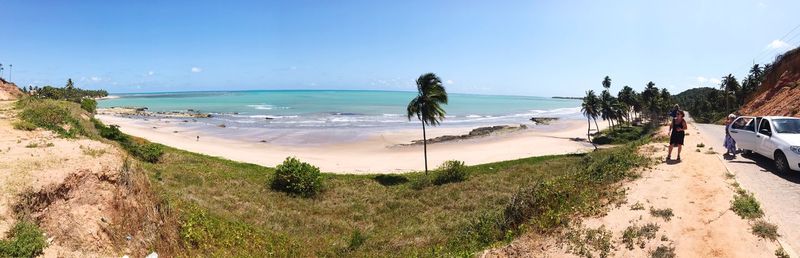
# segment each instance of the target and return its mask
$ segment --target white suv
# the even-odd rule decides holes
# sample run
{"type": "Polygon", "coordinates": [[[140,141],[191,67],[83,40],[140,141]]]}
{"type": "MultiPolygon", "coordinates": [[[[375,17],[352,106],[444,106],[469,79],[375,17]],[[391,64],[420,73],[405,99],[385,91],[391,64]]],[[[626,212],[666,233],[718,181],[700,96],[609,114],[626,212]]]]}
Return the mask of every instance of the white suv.
{"type": "Polygon", "coordinates": [[[773,160],[779,173],[789,172],[791,170],[800,171],[800,118],[771,116],[759,117],[743,116],[736,119],[727,129],[732,137],[736,142],[738,148],[744,150],[745,153],[755,152],[773,160]]]}

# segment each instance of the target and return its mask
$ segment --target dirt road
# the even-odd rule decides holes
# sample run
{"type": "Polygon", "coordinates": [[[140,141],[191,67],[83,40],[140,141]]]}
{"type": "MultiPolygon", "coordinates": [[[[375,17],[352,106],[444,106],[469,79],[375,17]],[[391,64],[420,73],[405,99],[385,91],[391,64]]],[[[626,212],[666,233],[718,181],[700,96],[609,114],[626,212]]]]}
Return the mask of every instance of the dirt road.
{"type": "MultiPolygon", "coordinates": [[[[738,155],[733,159],[724,157],[718,154],[719,158],[723,161],[725,166],[735,174],[742,187],[753,192],[762,205],[768,219],[779,226],[779,233],[783,236],[782,240],[796,252],[800,249],[800,172],[784,174],[777,173],[772,160],[756,154],[747,156],[738,155]]],[[[722,144],[724,139],[724,126],[709,124],[696,124],[706,145],[723,150],[722,144]]]]}
{"type": "Polygon", "coordinates": [[[570,239],[570,234],[575,235],[576,229],[570,229],[564,234],[544,240],[536,237],[525,236],[505,247],[488,251],[484,257],[573,257],[588,256],[583,251],[587,251],[594,256],[600,256],[604,253],[612,257],[649,257],[655,254],[673,253],[679,257],[772,257],[779,246],[777,242],[762,239],[752,234],[750,222],[741,218],[729,209],[734,195],[733,179],[727,177],[725,167],[716,155],[706,148],[697,148],[697,144],[705,141],[694,125],[690,124],[685,141],[686,145],[681,156],[682,161],[665,161],[667,143],[653,143],[643,147],[642,151],[656,160],[658,164],[641,172],[641,178],[625,183],[627,202],[599,217],[584,219],[576,232],[586,232],[577,243],[564,243],[563,239],[570,239]],[[606,240],[598,239],[597,235],[608,236],[606,240]],[[588,236],[595,240],[587,241],[588,236]],[[671,214],[672,216],[657,216],[671,214]]]}

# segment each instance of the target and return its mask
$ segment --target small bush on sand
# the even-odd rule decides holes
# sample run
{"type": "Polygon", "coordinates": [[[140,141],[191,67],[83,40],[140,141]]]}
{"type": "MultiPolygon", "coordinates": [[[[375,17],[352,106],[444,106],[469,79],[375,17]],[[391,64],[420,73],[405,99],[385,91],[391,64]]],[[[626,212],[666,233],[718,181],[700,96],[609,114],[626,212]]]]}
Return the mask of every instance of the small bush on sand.
{"type": "Polygon", "coordinates": [[[785,250],[781,247],[777,249],[776,248],[775,255],[778,258],[790,258],[790,257],[785,250]]]}
{"type": "Polygon", "coordinates": [[[287,157],[285,161],[276,167],[274,176],[271,183],[271,189],[299,195],[305,197],[310,197],[315,195],[322,189],[322,177],[319,168],[307,163],[299,161],[299,160],[293,157],[287,157]]]}
{"type": "Polygon", "coordinates": [[[763,220],[759,219],[752,224],[751,229],[753,234],[759,237],[775,241],[780,235],[777,232],[777,225],[767,222],[763,220]]]}
{"type": "Polygon", "coordinates": [[[664,218],[663,219],[666,221],[670,221],[672,216],[674,216],[673,211],[671,208],[661,209],[655,209],[651,206],[650,211],[651,216],[664,218]]]}
{"type": "Polygon", "coordinates": [[[436,185],[440,185],[457,182],[464,181],[467,177],[466,167],[462,161],[450,160],[446,161],[441,165],[436,173],[435,178],[433,182],[436,185]]]}
{"type": "Polygon", "coordinates": [[[675,247],[671,246],[667,246],[661,245],[654,250],[650,252],[650,257],[655,258],[672,258],[676,257],[675,251],[675,247]]]}
{"type": "Polygon", "coordinates": [[[46,241],[42,231],[41,231],[37,225],[29,222],[22,221],[17,223],[8,234],[8,238],[4,240],[0,240],[0,256],[7,257],[34,257],[42,254],[42,250],[46,247],[46,241]]]}
{"type": "Polygon", "coordinates": [[[760,205],[753,195],[750,193],[745,192],[741,192],[736,195],[731,203],[731,208],[735,213],[741,217],[746,219],[750,219],[759,218],[763,216],[763,212],[760,208],[760,205]]]}

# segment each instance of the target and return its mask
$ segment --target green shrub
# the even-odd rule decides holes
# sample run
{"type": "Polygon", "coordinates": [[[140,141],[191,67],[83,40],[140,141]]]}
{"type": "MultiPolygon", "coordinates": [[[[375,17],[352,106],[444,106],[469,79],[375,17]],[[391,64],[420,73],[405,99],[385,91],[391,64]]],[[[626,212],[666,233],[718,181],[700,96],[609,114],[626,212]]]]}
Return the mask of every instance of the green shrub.
{"type": "Polygon", "coordinates": [[[97,104],[96,100],[89,98],[82,98],[80,104],[82,109],[86,110],[88,112],[93,114],[96,110],[97,104]]]}
{"type": "Polygon", "coordinates": [[[760,205],[753,195],[750,193],[742,192],[737,194],[734,198],[731,203],[731,209],[738,215],[743,218],[747,219],[751,219],[758,218],[763,216],[763,212],[760,207],[760,205]]]}
{"type": "Polygon", "coordinates": [[[40,255],[47,244],[43,233],[36,224],[25,221],[16,223],[8,234],[8,238],[4,240],[0,240],[0,256],[7,257],[34,257],[40,255]]]}
{"type": "Polygon", "coordinates": [[[31,131],[35,130],[37,127],[36,125],[27,121],[23,120],[17,120],[19,121],[15,121],[13,124],[14,129],[20,130],[31,131]]]}
{"type": "Polygon", "coordinates": [[[45,99],[24,98],[16,102],[16,107],[20,110],[19,117],[21,120],[41,128],[47,129],[53,131],[66,138],[74,138],[80,135],[86,136],[90,138],[96,138],[97,135],[89,119],[91,115],[80,108],[78,104],[70,102],[45,99]]]}
{"type": "Polygon", "coordinates": [[[132,155],[144,161],[152,163],[157,163],[163,154],[163,149],[160,144],[152,143],[144,143],[138,144],[132,142],[126,145],[123,145],[132,155]]]}
{"type": "Polygon", "coordinates": [[[322,177],[319,168],[304,162],[302,162],[293,157],[287,157],[283,163],[276,166],[275,173],[271,183],[272,189],[299,195],[305,197],[315,196],[322,188],[322,177]]]}
{"type": "Polygon", "coordinates": [[[467,177],[466,167],[462,161],[453,160],[449,160],[444,162],[439,168],[437,172],[433,181],[434,185],[440,185],[457,182],[464,181],[467,177]]]}
{"type": "Polygon", "coordinates": [[[759,219],[752,224],[751,229],[753,234],[759,237],[775,241],[780,235],[777,232],[777,225],[767,222],[763,220],[759,219]]]}

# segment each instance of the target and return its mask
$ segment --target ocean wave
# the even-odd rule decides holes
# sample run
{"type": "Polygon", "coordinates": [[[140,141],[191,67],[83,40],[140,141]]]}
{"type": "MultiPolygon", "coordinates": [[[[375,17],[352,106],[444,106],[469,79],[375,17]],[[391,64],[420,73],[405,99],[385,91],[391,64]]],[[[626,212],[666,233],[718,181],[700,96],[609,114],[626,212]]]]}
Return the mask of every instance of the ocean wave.
{"type": "Polygon", "coordinates": [[[273,105],[263,104],[259,104],[255,105],[246,105],[249,107],[256,108],[254,109],[261,110],[272,110],[274,106],[273,105]]]}

